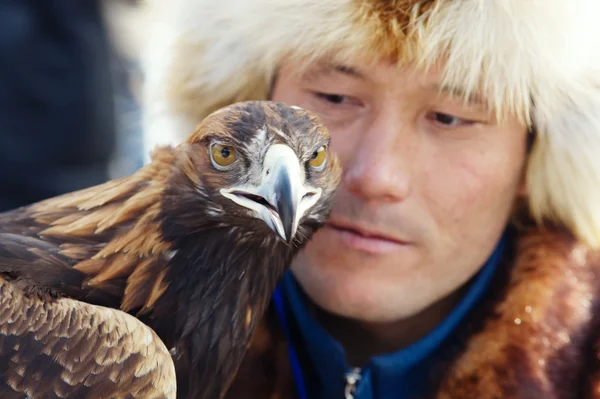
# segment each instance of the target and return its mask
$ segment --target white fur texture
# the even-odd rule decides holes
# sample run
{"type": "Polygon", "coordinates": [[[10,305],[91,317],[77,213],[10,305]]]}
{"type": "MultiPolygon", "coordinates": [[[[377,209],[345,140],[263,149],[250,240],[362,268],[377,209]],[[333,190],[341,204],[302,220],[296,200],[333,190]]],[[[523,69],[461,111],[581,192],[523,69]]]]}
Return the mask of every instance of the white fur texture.
{"type": "MultiPolygon", "coordinates": [[[[583,241],[592,246],[600,246],[600,62],[600,0],[438,0],[435,7],[416,24],[416,61],[426,67],[445,54],[447,63],[445,78],[448,83],[481,92],[500,116],[510,111],[535,124],[537,137],[527,172],[528,193],[533,214],[538,220],[553,219],[566,224],[583,241]]],[[[145,82],[144,91],[145,111],[144,122],[148,153],[156,144],[178,144],[208,113],[231,102],[265,98],[274,71],[284,56],[290,52],[316,58],[332,50],[352,52],[369,51],[374,26],[355,24],[357,13],[371,0],[148,0],[145,5],[147,29],[142,54],[145,82]]]]}

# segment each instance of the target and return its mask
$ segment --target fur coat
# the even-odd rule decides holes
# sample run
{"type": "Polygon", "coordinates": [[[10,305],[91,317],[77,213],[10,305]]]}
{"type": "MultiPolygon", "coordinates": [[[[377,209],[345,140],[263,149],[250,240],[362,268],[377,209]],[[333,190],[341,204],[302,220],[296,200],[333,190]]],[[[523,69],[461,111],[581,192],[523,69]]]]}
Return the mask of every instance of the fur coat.
{"type": "MultiPolygon", "coordinates": [[[[600,254],[589,252],[563,229],[545,229],[533,227],[521,227],[511,243],[491,289],[463,323],[457,332],[460,344],[450,349],[448,354],[449,362],[441,365],[442,371],[438,380],[434,382],[438,388],[434,399],[460,398],[465,399],[517,398],[522,399],[544,398],[551,399],[600,398],[600,336],[598,306],[600,295],[600,280],[596,277],[600,264],[600,254]]],[[[270,311],[263,320],[255,335],[242,365],[225,399],[294,399],[295,393],[284,335],[274,312],[270,311]]]]}

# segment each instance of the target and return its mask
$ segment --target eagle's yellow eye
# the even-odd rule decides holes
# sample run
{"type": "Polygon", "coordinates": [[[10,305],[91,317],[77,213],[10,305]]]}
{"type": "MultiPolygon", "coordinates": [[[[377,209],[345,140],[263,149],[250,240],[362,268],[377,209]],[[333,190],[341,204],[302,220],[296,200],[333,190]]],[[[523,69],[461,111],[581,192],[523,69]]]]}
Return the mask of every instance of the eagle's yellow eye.
{"type": "Polygon", "coordinates": [[[310,166],[314,168],[320,168],[324,163],[326,159],[327,152],[326,150],[326,146],[322,146],[312,154],[310,159],[309,162],[310,166]]]}
{"type": "Polygon", "coordinates": [[[235,162],[237,158],[235,149],[232,146],[219,144],[213,144],[211,150],[212,159],[216,165],[223,167],[227,167],[231,165],[235,162]]]}

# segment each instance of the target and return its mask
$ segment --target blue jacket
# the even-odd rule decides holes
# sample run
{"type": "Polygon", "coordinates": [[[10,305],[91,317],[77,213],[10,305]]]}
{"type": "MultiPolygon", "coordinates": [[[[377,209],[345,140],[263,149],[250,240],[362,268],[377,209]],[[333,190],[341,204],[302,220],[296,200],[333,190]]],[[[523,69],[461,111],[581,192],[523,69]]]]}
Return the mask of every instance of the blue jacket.
{"type": "MultiPolygon", "coordinates": [[[[464,296],[453,310],[434,330],[414,344],[397,352],[374,357],[356,374],[359,378],[353,388],[353,399],[398,399],[411,398],[427,392],[426,374],[432,371],[432,365],[437,359],[439,350],[452,342],[452,333],[487,290],[501,258],[507,237],[503,237],[492,255],[480,271],[472,280],[464,296]]],[[[345,398],[344,391],[351,388],[347,378],[352,378],[352,371],[346,362],[344,351],[340,344],[329,335],[311,314],[304,294],[291,273],[288,273],[276,291],[274,301],[280,321],[288,339],[291,364],[299,399],[309,398],[316,399],[345,398]]]]}

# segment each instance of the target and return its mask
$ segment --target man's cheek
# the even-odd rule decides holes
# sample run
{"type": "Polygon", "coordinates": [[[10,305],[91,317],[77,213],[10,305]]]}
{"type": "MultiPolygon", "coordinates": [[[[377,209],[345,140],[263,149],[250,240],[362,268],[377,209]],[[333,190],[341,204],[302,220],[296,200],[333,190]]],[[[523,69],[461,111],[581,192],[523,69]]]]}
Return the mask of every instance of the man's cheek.
{"type": "Polygon", "coordinates": [[[476,168],[470,164],[462,164],[458,166],[446,165],[439,165],[437,171],[432,173],[428,173],[427,180],[422,182],[429,187],[424,191],[427,193],[427,202],[431,203],[430,210],[438,214],[438,217],[450,218],[455,222],[459,222],[464,219],[465,215],[471,214],[478,209],[484,207],[488,199],[491,188],[485,184],[485,178],[479,173],[473,170],[476,168]]]}

